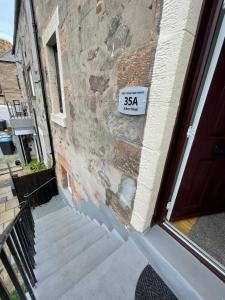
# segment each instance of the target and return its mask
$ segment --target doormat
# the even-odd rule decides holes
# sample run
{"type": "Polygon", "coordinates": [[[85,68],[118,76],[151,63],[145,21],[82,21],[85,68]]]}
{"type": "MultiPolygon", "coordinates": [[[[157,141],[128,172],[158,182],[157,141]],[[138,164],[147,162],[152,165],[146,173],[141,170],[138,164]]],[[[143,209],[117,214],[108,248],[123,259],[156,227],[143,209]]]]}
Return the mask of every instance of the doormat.
{"type": "Polygon", "coordinates": [[[135,300],[178,300],[168,287],[155,271],[153,269],[150,265],[147,265],[142,272],[138,280],[135,293],[135,300]]]}

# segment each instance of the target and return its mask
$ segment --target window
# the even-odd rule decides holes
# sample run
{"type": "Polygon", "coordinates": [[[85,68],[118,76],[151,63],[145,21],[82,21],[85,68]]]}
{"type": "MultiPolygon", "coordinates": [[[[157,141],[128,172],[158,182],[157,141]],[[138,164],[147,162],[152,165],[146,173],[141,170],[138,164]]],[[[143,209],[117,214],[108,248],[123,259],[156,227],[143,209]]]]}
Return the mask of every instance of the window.
{"type": "Polygon", "coordinates": [[[58,26],[59,26],[58,12],[58,8],[56,8],[55,12],[52,17],[44,33],[43,34],[42,39],[46,55],[46,60],[47,76],[50,99],[51,99],[51,108],[52,106],[51,120],[56,123],[62,126],[62,127],[66,127],[66,113],[65,109],[64,88],[63,77],[61,57],[60,43],[58,26]]]}
{"type": "Polygon", "coordinates": [[[67,187],[70,192],[72,192],[71,185],[71,178],[68,172],[66,173],[67,177],[67,187]]]}
{"type": "Polygon", "coordinates": [[[20,90],[21,88],[19,80],[19,76],[17,75],[16,75],[18,87],[20,90]]]}
{"type": "Polygon", "coordinates": [[[49,48],[49,52],[52,52],[53,56],[53,62],[51,76],[52,74],[53,79],[52,77],[53,81],[55,77],[55,85],[57,90],[57,92],[58,105],[60,113],[63,113],[63,106],[62,99],[61,86],[60,77],[59,66],[58,53],[58,49],[56,40],[56,36],[54,33],[48,44],[49,48]]]}
{"type": "Polygon", "coordinates": [[[71,181],[71,177],[68,171],[61,165],[61,171],[62,181],[62,185],[64,189],[68,189],[72,194],[71,181]]]}
{"type": "Polygon", "coordinates": [[[18,100],[13,100],[14,107],[15,109],[15,113],[18,114],[22,113],[20,101],[18,100]]]}
{"type": "Polygon", "coordinates": [[[29,66],[27,70],[28,76],[28,82],[30,94],[30,95],[33,99],[35,96],[34,82],[33,79],[31,69],[29,66]]]}

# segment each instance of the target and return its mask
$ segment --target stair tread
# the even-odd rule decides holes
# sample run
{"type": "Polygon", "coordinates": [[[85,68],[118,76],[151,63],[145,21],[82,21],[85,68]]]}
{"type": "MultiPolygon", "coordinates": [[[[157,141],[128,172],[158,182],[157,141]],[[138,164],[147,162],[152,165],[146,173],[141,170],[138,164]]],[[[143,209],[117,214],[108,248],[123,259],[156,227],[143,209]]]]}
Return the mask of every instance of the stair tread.
{"type": "Polygon", "coordinates": [[[47,226],[41,230],[35,231],[36,241],[41,239],[44,238],[42,237],[47,238],[47,236],[54,234],[55,231],[60,231],[60,229],[73,223],[75,223],[82,219],[82,216],[78,215],[69,215],[65,214],[65,216],[63,219],[55,220],[57,221],[53,224],[47,226]]]}
{"type": "Polygon", "coordinates": [[[37,227],[41,227],[45,224],[49,223],[49,222],[54,220],[58,217],[59,217],[65,213],[66,212],[72,212],[72,210],[67,206],[62,208],[61,208],[56,211],[50,213],[41,218],[40,218],[37,220],[35,220],[35,223],[37,227]]]}
{"type": "Polygon", "coordinates": [[[57,199],[52,199],[51,201],[47,203],[35,208],[33,211],[33,215],[35,220],[39,220],[40,218],[45,217],[45,215],[52,213],[66,206],[65,202],[61,200],[57,199]]]}
{"type": "Polygon", "coordinates": [[[40,218],[45,217],[46,214],[52,213],[57,210],[66,206],[67,206],[65,202],[63,200],[55,199],[53,198],[52,200],[35,208],[33,211],[33,213],[36,221],[37,220],[40,218]]]}
{"type": "MultiPolygon", "coordinates": [[[[129,234],[127,230],[116,218],[110,210],[106,205],[102,203],[99,208],[100,211],[104,214],[108,224],[113,228],[122,236],[124,240],[127,240],[129,236],[129,234]]],[[[108,227],[107,223],[106,226],[108,227]]]]}
{"type": "Polygon", "coordinates": [[[43,234],[43,239],[39,239],[35,240],[36,242],[35,247],[36,251],[40,251],[41,249],[46,248],[46,249],[53,243],[63,238],[72,230],[76,230],[82,226],[83,226],[90,221],[89,220],[85,218],[81,218],[81,220],[76,221],[78,222],[73,222],[69,225],[63,227],[59,232],[55,232],[52,236],[46,239],[45,239],[43,234]]]}
{"type": "Polygon", "coordinates": [[[66,247],[65,252],[66,250],[66,255],[62,255],[63,248],[59,248],[57,249],[57,253],[42,264],[41,263],[35,271],[37,280],[42,280],[55,272],[64,266],[68,261],[73,259],[84,251],[94,243],[108,233],[106,231],[103,227],[99,226],[93,227],[94,227],[89,229],[88,233],[78,240],[71,240],[71,243],[66,247]]]}
{"type": "Polygon", "coordinates": [[[63,250],[61,251],[66,251],[67,248],[70,244],[72,240],[79,241],[79,239],[88,234],[88,232],[97,227],[99,227],[98,225],[91,222],[89,222],[84,225],[73,231],[71,231],[61,239],[55,242],[48,246],[48,251],[44,248],[37,252],[36,257],[35,255],[35,260],[37,264],[45,263],[46,260],[49,259],[55,255],[59,253],[59,249],[63,250]]]}
{"type": "Polygon", "coordinates": [[[84,300],[111,300],[117,299],[118,300],[129,300],[135,298],[135,290],[138,279],[145,266],[149,263],[147,260],[132,241],[128,240],[118,249],[92,271],[88,274],[60,298],[60,300],[71,300],[75,299],[84,300]]]}
{"type": "Polygon", "coordinates": [[[45,300],[53,299],[57,299],[61,296],[86,275],[90,272],[100,263],[110,255],[117,249],[121,246],[122,242],[110,233],[108,233],[90,247],[84,251],[74,259],[70,261],[54,274],[50,275],[47,279],[42,282],[38,281],[36,291],[39,299],[45,300]]]}
{"type": "Polygon", "coordinates": [[[104,224],[111,230],[113,229],[113,227],[106,215],[99,209],[96,205],[89,201],[90,202],[83,203],[81,209],[88,215],[93,219],[95,219],[100,222],[104,224]]]}

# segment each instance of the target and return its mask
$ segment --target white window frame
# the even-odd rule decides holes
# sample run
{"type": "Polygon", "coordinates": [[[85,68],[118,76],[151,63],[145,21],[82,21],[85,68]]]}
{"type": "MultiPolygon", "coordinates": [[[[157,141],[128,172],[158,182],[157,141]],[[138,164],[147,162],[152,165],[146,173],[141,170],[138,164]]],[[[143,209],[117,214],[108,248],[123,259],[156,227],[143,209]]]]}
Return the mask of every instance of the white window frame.
{"type": "Polygon", "coordinates": [[[36,96],[35,91],[33,78],[31,68],[29,65],[28,72],[29,80],[31,89],[32,97],[35,97],[36,96]]]}
{"type": "Polygon", "coordinates": [[[38,128],[39,134],[41,146],[42,148],[43,157],[44,161],[44,163],[47,167],[48,162],[48,158],[47,154],[45,141],[44,136],[43,130],[39,127],[38,128]]]}
{"type": "MultiPolygon", "coordinates": [[[[50,70],[49,69],[50,65],[48,61],[48,52],[47,54],[48,48],[47,50],[48,45],[47,45],[53,34],[55,34],[58,53],[59,74],[60,84],[61,95],[62,99],[63,113],[58,110],[56,112],[56,106],[54,101],[52,101],[52,107],[51,120],[59,125],[63,127],[66,127],[66,113],[65,100],[64,89],[63,72],[62,68],[61,51],[59,33],[59,22],[58,11],[58,7],[57,7],[47,27],[46,28],[42,37],[42,40],[46,56],[47,64],[47,68],[48,74],[50,74],[50,70]]],[[[51,95],[51,86],[50,88],[50,97],[51,95]]]]}
{"type": "Polygon", "coordinates": [[[71,182],[71,178],[70,174],[66,171],[67,183],[67,187],[70,193],[72,193],[71,182]]]}

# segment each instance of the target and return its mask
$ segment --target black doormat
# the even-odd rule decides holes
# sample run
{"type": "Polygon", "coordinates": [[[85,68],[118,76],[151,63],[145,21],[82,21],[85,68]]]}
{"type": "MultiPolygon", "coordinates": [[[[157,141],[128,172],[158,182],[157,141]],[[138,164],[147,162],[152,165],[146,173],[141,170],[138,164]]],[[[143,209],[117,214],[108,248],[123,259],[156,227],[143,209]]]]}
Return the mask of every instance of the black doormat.
{"type": "Polygon", "coordinates": [[[159,276],[153,269],[150,265],[147,265],[142,272],[137,283],[135,294],[135,300],[148,300],[152,299],[159,300],[178,300],[176,297],[167,286],[159,276]]]}

